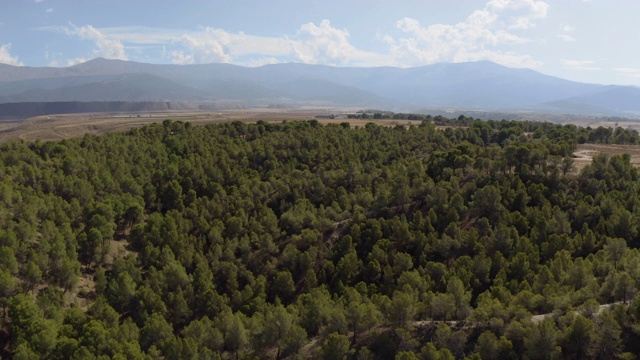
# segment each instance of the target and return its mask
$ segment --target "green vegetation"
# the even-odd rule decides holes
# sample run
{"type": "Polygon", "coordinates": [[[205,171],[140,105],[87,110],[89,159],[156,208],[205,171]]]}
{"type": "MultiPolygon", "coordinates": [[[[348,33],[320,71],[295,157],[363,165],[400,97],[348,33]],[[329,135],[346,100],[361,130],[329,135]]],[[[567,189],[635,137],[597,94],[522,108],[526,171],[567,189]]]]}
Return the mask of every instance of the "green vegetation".
{"type": "Polygon", "coordinates": [[[317,121],[249,124],[238,122],[200,127],[169,120],[125,133],[56,142],[12,142],[0,145],[0,294],[2,358],[24,359],[188,359],[313,357],[331,359],[470,359],[631,358],[640,351],[640,298],[633,297],[640,286],[640,181],[628,155],[599,156],[579,174],[571,173],[571,152],[580,141],[638,143],[638,133],[618,128],[614,131],[529,122],[486,122],[460,117],[465,126],[440,130],[427,120],[419,126],[380,127],[373,124],[351,130],[348,124],[320,126],[317,121]]]}

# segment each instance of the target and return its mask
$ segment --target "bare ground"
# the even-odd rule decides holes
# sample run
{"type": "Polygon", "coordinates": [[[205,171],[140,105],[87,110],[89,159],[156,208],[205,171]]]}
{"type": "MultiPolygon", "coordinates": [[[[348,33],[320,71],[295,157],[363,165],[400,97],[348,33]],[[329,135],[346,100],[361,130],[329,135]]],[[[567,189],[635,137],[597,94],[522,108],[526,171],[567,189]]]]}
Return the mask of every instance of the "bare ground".
{"type": "Polygon", "coordinates": [[[581,171],[584,167],[592,162],[594,157],[599,154],[604,153],[611,155],[627,153],[631,155],[631,163],[633,166],[640,167],[640,145],[628,145],[606,144],[579,144],[573,155],[574,164],[574,168],[577,172],[581,171]]]}
{"type": "MultiPolygon", "coordinates": [[[[0,142],[12,140],[42,141],[81,137],[86,133],[99,135],[111,132],[124,131],[154,123],[160,123],[167,119],[178,121],[190,122],[195,125],[200,125],[233,121],[241,121],[252,123],[262,120],[273,123],[279,123],[283,121],[304,120],[314,119],[318,115],[325,115],[353,112],[357,109],[345,108],[312,108],[290,109],[262,109],[229,110],[210,112],[176,111],[139,114],[113,114],[103,113],[69,114],[40,116],[14,122],[8,121],[0,122],[0,142]]],[[[363,126],[367,123],[372,122],[385,126],[405,125],[410,124],[418,125],[421,121],[393,120],[350,119],[345,118],[335,119],[316,119],[322,124],[348,122],[353,126],[363,126]]]]}

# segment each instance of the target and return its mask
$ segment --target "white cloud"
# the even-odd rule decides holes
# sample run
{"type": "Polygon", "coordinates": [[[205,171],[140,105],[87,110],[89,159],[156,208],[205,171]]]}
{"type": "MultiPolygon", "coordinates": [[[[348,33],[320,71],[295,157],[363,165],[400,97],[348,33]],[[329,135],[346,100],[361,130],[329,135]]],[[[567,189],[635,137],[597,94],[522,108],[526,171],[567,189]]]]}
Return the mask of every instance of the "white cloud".
{"type": "Polygon", "coordinates": [[[82,57],[75,57],[77,58],[67,59],[66,64],[67,66],[71,66],[86,62],[90,60],[90,59],[82,57]]]}
{"type": "Polygon", "coordinates": [[[164,46],[163,56],[177,64],[223,62],[231,62],[254,55],[259,56],[240,61],[249,66],[260,66],[266,64],[282,62],[279,58],[285,58],[305,63],[334,65],[355,64],[366,66],[377,65],[388,65],[389,57],[380,54],[358,50],[348,42],[348,31],[332,27],[327,19],[318,24],[308,23],[301,26],[296,36],[292,38],[284,37],[264,37],[238,33],[231,33],[221,29],[209,27],[202,28],[198,31],[156,31],[152,28],[131,28],[129,32],[119,28],[100,29],[106,34],[127,43],[155,44],[164,46]]]}
{"type": "Polygon", "coordinates": [[[60,63],[60,58],[64,55],[60,52],[53,52],[45,51],[44,55],[44,59],[49,61],[47,65],[47,66],[52,67],[59,67],[63,66],[61,62],[60,63]]]}
{"type": "Polygon", "coordinates": [[[301,26],[298,41],[293,42],[293,46],[296,59],[301,62],[314,64],[318,63],[334,65],[346,64],[349,59],[349,55],[357,51],[349,42],[348,38],[349,34],[347,30],[342,30],[332,27],[329,20],[323,20],[318,27],[313,23],[308,23],[301,26]]]}
{"type": "Polygon", "coordinates": [[[35,0],[36,3],[40,3],[44,2],[44,0],[35,0]]]}
{"type": "Polygon", "coordinates": [[[55,10],[53,8],[49,8],[47,9],[46,10],[47,13],[51,13],[55,10]]]}
{"type": "Polygon", "coordinates": [[[10,53],[11,44],[9,43],[10,44],[5,44],[1,46],[0,47],[0,63],[2,63],[12,65],[20,66],[24,65],[18,58],[17,56],[12,56],[10,53]]]}
{"type": "Polygon", "coordinates": [[[172,30],[141,27],[108,28],[99,29],[110,37],[128,44],[160,45],[165,46],[164,57],[178,64],[193,63],[232,62],[244,57],[244,63],[250,66],[260,66],[265,64],[281,62],[280,57],[307,63],[319,63],[335,65],[345,64],[354,61],[360,64],[383,64],[380,54],[358,50],[349,43],[347,31],[332,27],[327,19],[318,24],[310,23],[302,25],[295,37],[265,37],[245,34],[241,32],[233,33],[218,28],[204,27],[197,31],[172,30]],[[256,57],[248,57],[252,55],[259,55],[256,57]]]}
{"type": "Polygon", "coordinates": [[[500,24],[510,29],[527,29],[535,26],[534,20],[546,17],[549,7],[545,1],[531,0],[491,0],[486,4],[485,9],[475,12],[488,12],[494,15],[500,24]]]}
{"type": "Polygon", "coordinates": [[[187,55],[182,51],[171,51],[170,55],[172,59],[172,63],[177,64],[193,64],[194,60],[193,55],[187,55]]]}
{"type": "Polygon", "coordinates": [[[442,61],[458,62],[484,60],[488,60],[507,65],[521,67],[529,67],[541,65],[528,55],[519,55],[513,52],[499,49],[504,46],[523,44],[530,41],[518,35],[513,31],[528,29],[535,26],[536,20],[546,17],[549,6],[545,1],[525,0],[490,0],[482,10],[476,10],[463,21],[454,25],[444,24],[435,24],[423,27],[418,20],[411,18],[405,18],[398,21],[395,26],[409,36],[396,39],[390,36],[385,36],[384,41],[390,46],[390,52],[397,64],[406,66],[426,64],[442,61]]]}
{"type": "Polygon", "coordinates": [[[213,62],[238,63],[255,66],[286,61],[295,61],[312,64],[360,66],[412,66],[444,61],[456,62],[488,60],[514,67],[535,67],[541,64],[529,55],[518,52],[516,47],[531,41],[525,36],[527,30],[536,26],[538,20],[546,17],[549,6],[546,2],[538,0],[489,0],[482,9],[474,11],[464,20],[456,24],[435,24],[424,26],[417,20],[409,17],[398,20],[395,25],[403,34],[399,36],[376,36],[388,45],[388,52],[372,52],[359,49],[350,42],[350,34],[347,29],[336,27],[328,20],[323,20],[319,23],[312,22],[301,25],[293,36],[272,37],[256,36],[241,32],[233,33],[220,28],[202,27],[194,31],[175,29],[132,26],[98,28],[88,25],[79,27],[72,24],[68,27],[44,27],[39,30],[62,32],[78,38],[95,42],[94,56],[121,59],[128,59],[126,49],[134,58],[136,45],[143,51],[151,46],[162,47],[162,56],[169,61],[176,64],[209,63],[213,62]]]}
{"type": "Polygon", "coordinates": [[[595,62],[590,60],[579,60],[563,59],[562,62],[566,68],[569,68],[574,70],[587,71],[594,71],[599,70],[602,68],[595,66],[595,62]]]}
{"type": "Polygon", "coordinates": [[[218,62],[230,62],[232,58],[229,52],[229,46],[235,42],[242,41],[243,34],[232,34],[220,29],[206,27],[203,31],[197,34],[184,34],[181,39],[185,46],[193,53],[192,57],[199,63],[218,62]]]}
{"type": "Polygon", "coordinates": [[[71,28],[62,28],[68,35],[77,37],[83,40],[89,40],[94,41],[96,47],[93,51],[93,55],[96,57],[102,57],[112,59],[128,60],[125,50],[125,48],[121,41],[108,37],[99,30],[90,25],[82,26],[79,27],[71,24],[71,28]]]}
{"type": "Polygon", "coordinates": [[[640,78],[640,68],[615,68],[614,70],[619,73],[623,75],[635,78],[640,78]]]}
{"type": "Polygon", "coordinates": [[[566,42],[573,42],[578,41],[573,36],[566,34],[561,34],[557,35],[559,38],[566,42]]]}
{"type": "Polygon", "coordinates": [[[99,30],[108,37],[124,43],[131,43],[141,45],[166,44],[181,41],[182,36],[185,32],[184,30],[165,28],[160,28],[140,26],[122,26],[118,27],[112,27],[100,28],[99,30]]]}
{"type": "Polygon", "coordinates": [[[557,37],[566,42],[574,42],[578,40],[573,36],[569,34],[572,33],[576,30],[573,26],[567,24],[562,27],[562,29],[563,33],[557,35],[557,37]]]}
{"type": "Polygon", "coordinates": [[[253,59],[247,62],[245,66],[252,67],[258,67],[270,64],[276,64],[281,63],[281,61],[274,57],[262,57],[264,58],[257,59],[253,59]]]}

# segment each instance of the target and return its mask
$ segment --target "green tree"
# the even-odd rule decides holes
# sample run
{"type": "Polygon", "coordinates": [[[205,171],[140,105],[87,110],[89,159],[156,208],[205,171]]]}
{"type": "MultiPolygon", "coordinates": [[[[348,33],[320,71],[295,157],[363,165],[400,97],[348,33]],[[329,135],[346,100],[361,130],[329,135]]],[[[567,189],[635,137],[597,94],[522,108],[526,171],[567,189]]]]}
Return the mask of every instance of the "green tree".
{"type": "Polygon", "coordinates": [[[461,320],[466,318],[471,312],[471,309],[469,305],[471,298],[471,293],[465,291],[464,286],[461,280],[457,277],[453,277],[448,280],[447,287],[447,293],[453,295],[454,302],[455,308],[455,314],[456,318],[461,320]]]}
{"type": "Polygon", "coordinates": [[[0,270],[0,304],[2,305],[3,313],[3,326],[6,320],[7,312],[7,306],[14,294],[16,289],[16,284],[15,279],[9,272],[4,270],[0,270]]]}
{"type": "Polygon", "coordinates": [[[526,350],[525,355],[526,358],[532,360],[545,360],[558,358],[560,354],[560,348],[557,344],[557,329],[552,318],[547,318],[535,325],[527,336],[524,341],[526,350]]]}
{"type": "Polygon", "coordinates": [[[597,359],[615,359],[620,352],[622,347],[622,329],[611,313],[612,312],[604,312],[597,318],[597,329],[595,349],[594,354],[597,359]]]}
{"type": "Polygon", "coordinates": [[[140,342],[143,349],[148,349],[154,345],[161,348],[169,342],[173,338],[174,334],[172,326],[166,320],[162,315],[153,313],[145,324],[140,333],[140,342]]]}
{"type": "Polygon", "coordinates": [[[452,294],[445,294],[439,293],[434,296],[431,300],[430,306],[430,310],[432,318],[436,320],[442,320],[446,321],[452,317],[456,310],[456,300],[452,294]]]}
{"type": "Polygon", "coordinates": [[[573,321],[571,325],[565,329],[561,337],[560,344],[562,348],[563,358],[581,359],[588,358],[591,356],[590,351],[595,338],[594,325],[592,321],[578,314],[573,317],[573,321]]]}
{"type": "Polygon", "coordinates": [[[610,259],[614,261],[614,268],[618,269],[618,264],[619,262],[627,251],[627,244],[625,240],[620,238],[612,238],[607,240],[607,245],[606,243],[605,249],[610,259]]]}
{"type": "Polygon", "coordinates": [[[418,358],[413,351],[403,351],[398,353],[397,353],[395,357],[395,360],[418,360],[418,358]]]}
{"type": "Polygon", "coordinates": [[[297,351],[302,344],[300,340],[304,341],[306,338],[306,334],[302,328],[297,323],[295,316],[287,311],[282,305],[276,305],[267,309],[265,316],[265,323],[264,330],[262,334],[266,343],[277,347],[276,359],[280,359],[283,352],[286,357],[290,352],[297,351]],[[304,334],[304,338],[294,338],[299,334],[304,334]]]}
{"type": "Polygon", "coordinates": [[[228,323],[224,324],[225,330],[224,342],[227,349],[235,353],[236,359],[239,359],[239,353],[248,343],[248,339],[247,332],[241,319],[240,315],[236,313],[232,315],[227,315],[227,319],[228,323]]]}
{"type": "Polygon", "coordinates": [[[358,333],[363,329],[372,327],[379,323],[380,317],[380,313],[376,306],[372,302],[354,301],[349,301],[349,302],[345,310],[345,314],[350,328],[353,333],[352,343],[356,343],[358,333]]]}
{"type": "Polygon", "coordinates": [[[135,282],[128,272],[124,272],[117,275],[118,276],[110,281],[107,290],[107,294],[111,303],[115,305],[118,309],[123,310],[128,309],[136,294],[136,286],[135,282]]]}
{"type": "Polygon", "coordinates": [[[350,342],[347,336],[336,333],[332,333],[324,340],[320,349],[321,358],[328,360],[341,360],[346,359],[349,352],[350,342]]]}
{"type": "Polygon", "coordinates": [[[480,356],[481,360],[504,359],[515,358],[512,348],[511,342],[503,336],[499,340],[493,332],[486,331],[481,334],[476,343],[475,350],[480,356]]]}
{"type": "Polygon", "coordinates": [[[395,291],[394,293],[387,311],[387,317],[396,327],[404,327],[411,321],[412,321],[417,312],[417,301],[413,294],[400,291],[395,291]]]}

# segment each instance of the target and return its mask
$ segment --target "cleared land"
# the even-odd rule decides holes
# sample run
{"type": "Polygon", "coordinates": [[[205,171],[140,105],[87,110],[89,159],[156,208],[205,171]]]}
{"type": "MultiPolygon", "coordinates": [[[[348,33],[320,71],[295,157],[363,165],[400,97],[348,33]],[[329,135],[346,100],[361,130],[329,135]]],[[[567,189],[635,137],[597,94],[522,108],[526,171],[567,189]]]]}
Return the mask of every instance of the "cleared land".
{"type": "Polygon", "coordinates": [[[627,153],[631,155],[631,163],[633,166],[640,167],[640,145],[628,145],[606,144],[579,144],[574,154],[574,167],[576,171],[580,171],[587,165],[591,163],[596,155],[603,153],[610,154],[610,155],[627,153]]]}
{"type": "MultiPolygon", "coordinates": [[[[11,122],[0,122],[0,142],[12,140],[57,140],[80,137],[87,133],[98,135],[118,131],[124,131],[153,123],[160,123],[167,119],[179,121],[187,121],[197,125],[235,121],[256,122],[260,120],[275,123],[297,120],[309,120],[321,115],[338,114],[348,112],[355,112],[355,109],[315,108],[305,109],[286,110],[280,109],[263,109],[229,110],[210,112],[166,112],[135,114],[115,114],[97,113],[53,115],[33,117],[23,121],[11,122]]],[[[421,121],[393,120],[349,119],[344,118],[334,119],[315,119],[322,123],[339,123],[347,121],[353,126],[363,126],[370,121],[381,125],[392,126],[400,124],[405,125],[410,123],[418,125],[421,121]]]]}

